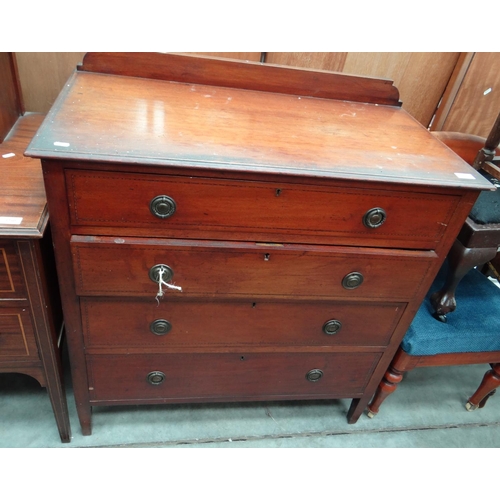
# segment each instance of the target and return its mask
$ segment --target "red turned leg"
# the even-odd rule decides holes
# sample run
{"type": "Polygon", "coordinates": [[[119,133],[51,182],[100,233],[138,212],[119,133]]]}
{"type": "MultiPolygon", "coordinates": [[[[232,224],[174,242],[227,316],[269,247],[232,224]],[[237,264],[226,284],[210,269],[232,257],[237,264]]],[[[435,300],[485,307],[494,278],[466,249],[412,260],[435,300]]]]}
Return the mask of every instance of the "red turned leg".
{"type": "Polygon", "coordinates": [[[466,409],[469,411],[484,407],[488,398],[495,393],[496,388],[500,386],[500,363],[490,365],[491,369],[485,374],[479,387],[473,395],[469,399],[466,404],[466,409]]]}
{"type": "Polygon", "coordinates": [[[377,389],[371,402],[368,406],[368,417],[372,418],[377,414],[382,403],[388,396],[396,390],[397,386],[401,381],[404,373],[416,367],[420,358],[419,356],[409,356],[400,346],[377,389]]]}
{"type": "Polygon", "coordinates": [[[390,366],[379,385],[375,394],[371,402],[368,407],[368,416],[372,419],[379,411],[379,407],[388,396],[396,390],[397,386],[403,377],[403,373],[392,366],[390,366]]]}

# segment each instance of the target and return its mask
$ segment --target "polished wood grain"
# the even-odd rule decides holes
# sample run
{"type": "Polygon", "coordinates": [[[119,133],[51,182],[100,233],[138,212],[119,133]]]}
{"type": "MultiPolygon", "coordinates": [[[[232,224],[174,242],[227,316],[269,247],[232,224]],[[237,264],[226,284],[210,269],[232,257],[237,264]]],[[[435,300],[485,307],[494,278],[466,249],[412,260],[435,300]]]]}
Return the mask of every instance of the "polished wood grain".
{"type": "Polygon", "coordinates": [[[121,298],[99,298],[81,298],[83,328],[88,352],[97,353],[121,348],[125,352],[141,352],[193,348],[199,350],[204,348],[233,349],[243,346],[255,347],[262,346],[368,346],[374,348],[387,345],[394,329],[405,307],[404,303],[378,303],[315,301],[298,302],[294,301],[277,302],[249,300],[235,301],[189,301],[169,298],[160,302],[121,298]],[[171,325],[171,329],[166,335],[153,334],[149,326],[157,319],[166,319],[171,325]],[[335,319],[342,324],[337,334],[326,334],[323,329],[325,323],[335,319]]]}
{"type": "Polygon", "coordinates": [[[149,271],[154,265],[165,264],[175,272],[171,284],[182,287],[182,292],[167,289],[167,298],[171,294],[187,297],[264,297],[335,299],[353,300],[361,299],[412,300],[420,291],[422,279],[438,259],[433,251],[420,251],[360,249],[349,247],[311,246],[286,244],[281,247],[270,247],[249,243],[232,243],[205,241],[72,236],[71,240],[77,294],[82,295],[149,296],[153,304],[159,288],[157,283],[149,279],[149,271]],[[362,273],[364,282],[354,290],[344,288],[342,284],[344,277],[353,272],[362,273]],[[412,273],[406,272],[411,265],[412,273]]]}
{"type": "Polygon", "coordinates": [[[28,156],[82,160],[125,162],[140,162],[146,165],[197,167],[210,171],[214,169],[375,181],[484,189],[489,184],[480,176],[470,179],[459,178],[456,174],[475,174],[468,165],[446,148],[401,108],[332,100],[316,99],[219,87],[214,87],[78,72],[50,113],[26,152],[28,156]],[[382,135],[378,132],[382,128],[387,131],[382,135]],[[92,140],[98,134],[99,141],[92,140]]]}
{"type": "Polygon", "coordinates": [[[254,353],[243,350],[237,353],[225,354],[210,354],[130,355],[126,357],[107,355],[89,357],[89,366],[92,403],[102,401],[113,404],[150,401],[173,402],[214,401],[256,399],[326,399],[356,396],[362,392],[367,382],[367,375],[380,356],[376,353],[337,354],[326,351],[315,353],[254,353]],[[153,371],[162,371],[166,377],[162,385],[154,386],[147,382],[147,375],[153,371]],[[316,368],[323,372],[323,377],[314,383],[306,379],[307,372],[316,368]]]}
{"type": "Polygon", "coordinates": [[[320,98],[341,99],[399,106],[399,93],[390,80],[365,77],[347,77],[339,73],[303,70],[299,71],[289,67],[247,62],[229,61],[225,59],[207,58],[177,54],[139,53],[88,53],[79,69],[83,71],[166,80],[194,84],[229,87],[241,89],[256,90],[320,98]]]}
{"type": "Polygon", "coordinates": [[[26,114],[20,117],[4,142],[0,146],[0,173],[2,181],[0,185],[0,217],[22,219],[14,224],[10,224],[0,221],[0,236],[39,238],[43,236],[49,217],[47,206],[40,161],[23,155],[25,149],[41,124],[44,118],[42,114],[26,114]]]}
{"type": "Polygon", "coordinates": [[[220,180],[194,177],[117,173],[98,171],[68,169],[66,175],[68,197],[71,201],[70,215],[74,233],[103,234],[124,234],[123,230],[133,228],[136,235],[139,228],[145,236],[167,236],[181,238],[205,238],[218,233],[220,238],[277,242],[288,241],[410,248],[433,249],[441,237],[460,200],[460,196],[439,196],[423,193],[409,193],[404,191],[368,190],[363,184],[328,186],[293,184],[285,182],[262,182],[238,180],[220,180]],[[157,195],[165,195],[173,199],[176,205],[175,214],[165,219],[160,219],[150,211],[150,203],[157,195]],[[367,228],[363,221],[365,214],[377,207],[384,208],[388,219],[379,228],[367,228]],[[408,213],[417,214],[410,228],[407,223],[408,213]],[[241,213],[247,216],[242,220],[241,213]]]}

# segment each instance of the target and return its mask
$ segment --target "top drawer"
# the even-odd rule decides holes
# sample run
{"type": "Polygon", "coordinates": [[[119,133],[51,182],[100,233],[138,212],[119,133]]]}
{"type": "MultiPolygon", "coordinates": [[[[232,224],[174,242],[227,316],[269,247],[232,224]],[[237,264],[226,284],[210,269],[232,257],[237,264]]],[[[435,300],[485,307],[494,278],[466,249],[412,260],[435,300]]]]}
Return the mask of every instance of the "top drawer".
{"type": "Polygon", "coordinates": [[[109,234],[109,227],[119,228],[122,235],[156,236],[178,238],[245,240],[274,242],[319,243],[365,246],[425,249],[434,249],[448,223],[459,200],[457,196],[345,187],[334,185],[330,187],[287,183],[198,178],[178,176],[80,170],[67,169],[66,176],[71,222],[72,226],[80,226],[77,232],[92,234],[109,234]],[[377,227],[377,213],[370,228],[365,216],[373,209],[381,209],[386,213],[383,223],[377,227]]]}

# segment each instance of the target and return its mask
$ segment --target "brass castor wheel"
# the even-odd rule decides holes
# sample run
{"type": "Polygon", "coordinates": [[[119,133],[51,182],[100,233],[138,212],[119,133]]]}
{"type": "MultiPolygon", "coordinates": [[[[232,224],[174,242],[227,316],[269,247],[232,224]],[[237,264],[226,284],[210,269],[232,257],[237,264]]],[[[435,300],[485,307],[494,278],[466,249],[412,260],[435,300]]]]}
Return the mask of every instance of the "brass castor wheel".
{"type": "Polygon", "coordinates": [[[470,401],[468,401],[465,406],[466,410],[469,411],[473,411],[479,408],[479,405],[472,404],[470,401]]]}

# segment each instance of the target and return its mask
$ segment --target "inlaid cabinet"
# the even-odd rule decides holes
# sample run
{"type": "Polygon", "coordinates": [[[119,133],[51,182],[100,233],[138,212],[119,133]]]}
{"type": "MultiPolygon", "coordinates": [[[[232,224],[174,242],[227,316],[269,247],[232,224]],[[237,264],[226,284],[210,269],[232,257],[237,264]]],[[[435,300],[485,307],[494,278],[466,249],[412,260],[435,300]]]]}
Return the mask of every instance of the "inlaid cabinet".
{"type": "MultiPolygon", "coordinates": [[[[60,343],[63,322],[46,200],[40,161],[23,157],[24,151],[43,119],[43,115],[27,113],[18,119],[0,147],[0,369],[0,373],[21,373],[35,378],[47,391],[54,413],[61,441],[70,442],[71,432],[63,375],[62,354],[60,343]]],[[[33,414],[37,415],[37,408],[32,408],[33,414]]]]}

